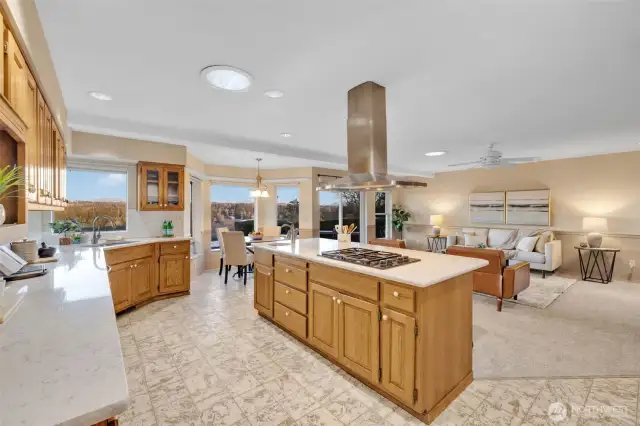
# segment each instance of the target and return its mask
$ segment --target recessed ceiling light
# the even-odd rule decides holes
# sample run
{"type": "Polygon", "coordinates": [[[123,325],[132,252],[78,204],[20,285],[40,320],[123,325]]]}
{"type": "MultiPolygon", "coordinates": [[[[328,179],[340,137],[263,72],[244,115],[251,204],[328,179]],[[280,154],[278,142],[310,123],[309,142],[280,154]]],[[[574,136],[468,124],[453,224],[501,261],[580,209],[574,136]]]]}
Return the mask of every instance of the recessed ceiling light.
{"type": "Polygon", "coordinates": [[[98,100],[104,101],[108,101],[112,100],[112,97],[111,96],[104,93],[99,92],[95,91],[92,91],[88,94],[92,97],[98,100]]]}
{"type": "Polygon", "coordinates": [[[219,65],[206,67],[201,71],[201,75],[205,80],[209,84],[216,88],[229,91],[238,92],[247,91],[253,80],[250,74],[240,69],[229,66],[220,66],[219,65]]]}
{"type": "Polygon", "coordinates": [[[281,133],[281,137],[286,138],[291,138],[292,136],[292,134],[288,133],[281,133]]]}
{"type": "Polygon", "coordinates": [[[269,90],[264,93],[266,97],[277,99],[277,98],[281,98],[284,96],[284,92],[283,92],[279,90],[269,90]]]}
{"type": "Polygon", "coordinates": [[[448,152],[444,151],[434,151],[432,152],[428,152],[424,154],[427,156],[441,156],[446,154],[448,152]]]}

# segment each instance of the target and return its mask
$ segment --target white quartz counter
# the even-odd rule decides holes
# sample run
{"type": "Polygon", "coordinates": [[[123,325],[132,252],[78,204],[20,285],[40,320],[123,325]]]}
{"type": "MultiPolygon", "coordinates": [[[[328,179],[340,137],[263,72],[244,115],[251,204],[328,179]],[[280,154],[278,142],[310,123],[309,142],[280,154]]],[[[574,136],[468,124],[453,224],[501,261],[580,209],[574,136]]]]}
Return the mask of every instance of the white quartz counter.
{"type": "Polygon", "coordinates": [[[464,274],[488,265],[486,260],[477,259],[433,253],[424,251],[395,248],[356,243],[344,243],[328,239],[313,238],[296,240],[295,245],[274,245],[270,243],[256,244],[256,247],[264,248],[277,253],[299,257],[315,262],[329,265],[377,277],[383,279],[409,284],[418,287],[426,287],[464,274]],[[365,248],[397,253],[414,258],[418,258],[421,261],[384,270],[326,258],[319,255],[323,251],[343,249],[352,247],[365,248]]]}
{"type": "Polygon", "coordinates": [[[127,383],[103,250],[158,242],[188,240],[188,238],[155,238],[150,239],[135,239],[136,243],[105,248],[93,248],[74,245],[61,247],[59,262],[49,265],[50,272],[42,277],[8,283],[12,287],[20,287],[26,294],[23,302],[6,322],[0,326],[0,426],[48,426],[52,425],[79,426],[91,425],[121,413],[127,409],[129,402],[127,383]]]}

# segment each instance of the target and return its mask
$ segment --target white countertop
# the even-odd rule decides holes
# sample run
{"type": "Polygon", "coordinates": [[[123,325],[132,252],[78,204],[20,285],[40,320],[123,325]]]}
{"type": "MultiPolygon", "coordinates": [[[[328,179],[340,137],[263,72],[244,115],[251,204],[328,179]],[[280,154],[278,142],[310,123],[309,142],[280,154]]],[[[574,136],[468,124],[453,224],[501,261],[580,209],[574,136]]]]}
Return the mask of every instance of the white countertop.
{"type": "Polygon", "coordinates": [[[427,287],[464,274],[488,265],[488,261],[484,260],[428,252],[418,250],[402,249],[349,242],[343,243],[329,239],[312,238],[296,240],[295,246],[289,245],[281,245],[275,246],[268,243],[256,245],[256,247],[264,248],[274,252],[303,258],[313,262],[325,264],[377,277],[383,279],[404,283],[418,287],[427,287]],[[412,258],[417,258],[421,261],[384,270],[331,259],[319,256],[320,252],[348,248],[357,247],[403,254],[412,258]]]}
{"type": "Polygon", "coordinates": [[[52,425],[87,426],[124,412],[129,404],[128,388],[103,250],[157,242],[188,240],[188,238],[135,238],[135,243],[104,248],[94,248],[75,245],[61,247],[59,262],[48,265],[49,273],[42,277],[8,283],[8,287],[20,287],[20,291],[26,291],[24,301],[6,322],[0,326],[0,426],[48,426],[52,425]]]}

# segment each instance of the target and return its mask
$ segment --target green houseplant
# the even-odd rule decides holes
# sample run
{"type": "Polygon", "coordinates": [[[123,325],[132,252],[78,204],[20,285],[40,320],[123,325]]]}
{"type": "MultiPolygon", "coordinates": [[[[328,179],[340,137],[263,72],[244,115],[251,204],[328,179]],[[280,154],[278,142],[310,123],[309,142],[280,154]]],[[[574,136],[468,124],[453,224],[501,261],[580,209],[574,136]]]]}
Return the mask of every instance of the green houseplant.
{"type": "Polygon", "coordinates": [[[81,232],[82,228],[80,224],[74,220],[66,219],[64,220],[57,220],[53,222],[49,223],[49,225],[52,230],[54,234],[63,234],[59,241],[61,245],[66,245],[71,244],[75,239],[80,240],[78,236],[78,239],[74,234],[71,239],[67,236],[69,232],[74,233],[81,232]]]}
{"type": "Polygon", "coordinates": [[[0,170],[0,225],[4,224],[6,218],[6,214],[4,206],[2,203],[3,199],[14,197],[20,197],[20,187],[24,185],[25,181],[22,171],[22,167],[16,166],[6,166],[0,170]]]}
{"type": "Polygon", "coordinates": [[[411,217],[411,213],[410,213],[401,206],[395,204],[392,209],[392,223],[395,229],[400,233],[403,229],[404,222],[408,221],[411,217]]]}

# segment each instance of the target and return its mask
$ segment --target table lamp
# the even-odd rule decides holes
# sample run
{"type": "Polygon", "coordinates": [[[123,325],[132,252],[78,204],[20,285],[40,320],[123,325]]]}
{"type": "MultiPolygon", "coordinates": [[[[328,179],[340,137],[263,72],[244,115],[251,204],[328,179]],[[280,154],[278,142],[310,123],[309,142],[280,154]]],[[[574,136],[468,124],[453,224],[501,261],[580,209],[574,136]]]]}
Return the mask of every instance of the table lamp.
{"type": "Polygon", "coordinates": [[[432,236],[439,236],[441,230],[440,226],[442,225],[443,221],[443,216],[441,215],[430,215],[430,225],[432,225],[432,236]]]}
{"type": "Polygon", "coordinates": [[[588,231],[587,238],[587,242],[590,248],[600,248],[602,241],[602,235],[598,232],[606,232],[608,229],[607,222],[607,218],[593,217],[583,217],[583,230],[588,231]]]}

